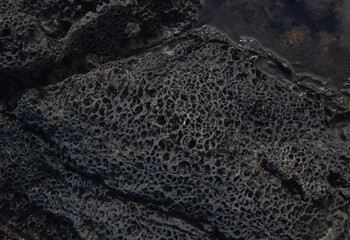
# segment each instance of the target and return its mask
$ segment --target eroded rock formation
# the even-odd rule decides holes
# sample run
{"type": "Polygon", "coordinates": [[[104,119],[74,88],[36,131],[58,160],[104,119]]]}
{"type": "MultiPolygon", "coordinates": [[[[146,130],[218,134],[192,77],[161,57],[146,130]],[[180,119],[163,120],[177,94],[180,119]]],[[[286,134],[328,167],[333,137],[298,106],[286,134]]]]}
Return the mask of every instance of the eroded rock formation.
{"type": "MultiPolygon", "coordinates": [[[[85,73],[73,75],[58,83],[46,86],[26,89],[22,96],[8,101],[0,107],[0,239],[323,239],[346,239],[349,235],[349,216],[350,144],[337,127],[349,124],[347,105],[335,109],[326,96],[311,92],[300,95],[297,86],[289,88],[262,72],[249,52],[232,45],[224,36],[209,27],[168,38],[130,56],[114,58],[107,48],[99,56],[107,55],[109,60],[104,64],[100,62],[85,73]]],[[[74,41],[62,40],[66,47],[85,55],[92,50],[81,42],[93,43],[97,50],[106,44],[118,53],[125,48],[108,45],[118,43],[103,38],[87,36],[77,30],[87,16],[98,19],[84,22],[88,25],[102,24],[104,16],[109,16],[114,10],[106,14],[88,13],[84,16],[70,13],[70,19],[79,19],[63,34],[61,39],[78,39],[74,41]]],[[[123,19],[125,25],[114,23],[119,30],[110,35],[114,39],[122,31],[135,36],[142,32],[142,24],[123,19]]],[[[190,3],[185,1],[171,1],[170,12],[188,8],[190,3]]],[[[121,8],[133,1],[109,1],[107,10],[115,3],[121,8]]],[[[156,14],[153,18],[161,25],[174,25],[156,14]]],[[[32,58],[32,63],[24,66],[19,73],[31,72],[26,66],[40,63],[32,58]]],[[[115,25],[107,20],[105,34],[115,25]]],[[[28,63],[14,59],[15,66],[28,63]]],[[[16,81],[24,81],[20,75],[14,75],[16,81]]],[[[42,18],[46,15],[40,10],[37,14],[42,18]]],[[[6,66],[2,59],[1,68],[4,72],[6,66]]],[[[55,31],[62,31],[60,22],[55,31]]],[[[61,66],[59,61],[52,66],[61,66]]]]}

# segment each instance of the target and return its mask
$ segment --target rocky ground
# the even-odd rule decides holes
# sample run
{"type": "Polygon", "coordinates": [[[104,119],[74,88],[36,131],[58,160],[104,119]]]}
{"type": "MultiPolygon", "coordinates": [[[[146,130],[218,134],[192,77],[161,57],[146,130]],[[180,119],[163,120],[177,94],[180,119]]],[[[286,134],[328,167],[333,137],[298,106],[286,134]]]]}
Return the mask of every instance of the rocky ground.
{"type": "Polygon", "coordinates": [[[77,1],[73,0],[20,1],[6,0],[0,3],[0,94],[0,239],[345,239],[349,238],[350,192],[350,104],[336,93],[327,91],[319,92],[309,86],[283,83],[276,77],[261,70],[260,51],[236,46],[222,34],[209,27],[190,31],[200,2],[181,0],[160,1],[134,0],[77,1]]]}

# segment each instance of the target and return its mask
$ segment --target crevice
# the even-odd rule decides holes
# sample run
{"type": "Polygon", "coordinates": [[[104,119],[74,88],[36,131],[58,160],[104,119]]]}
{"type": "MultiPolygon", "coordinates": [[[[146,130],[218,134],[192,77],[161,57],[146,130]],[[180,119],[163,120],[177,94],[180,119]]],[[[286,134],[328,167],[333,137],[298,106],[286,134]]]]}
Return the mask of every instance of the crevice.
{"type": "Polygon", "coordinates": [[[303,192],[301,186],[293,179],[283,179],[282,177],[281,181],[281,185],[291,193],[294,194],[292,195],[299,194],[301,196],[303,196],[303,192]]]}
{"type": "MultiPolygon", "coordinates": [[[[227,240],[230,238],[227,238],[224,234],[220,232],[218,228],[215,228],[210,234],[209,232],[210,239],[215,240],[227,240]]],[[[235,240],[237,239],[233,238],[231,239],[235,239],[235,240]]]]}
{"type": "Polygon", "coordinates": [[[12,224],[9,223],[4,220],[5,219],[0,218],[0,227],[1,227],[9,232],[12,236],[12,237],[17,238],[24,240],[30,240],[34,239],[29,237],[29,236],[12,224]]]}
{"type": "MultiPolygon", "coordinates": [[[[185,213],[179,210],[182,207],[177,204],[172,199],[168,198],[160,200],[153,199],[149,197],[133,192],[126,192],[121,190],[115,189],[107,185],[102,177],[96,174],[90,174],[85,172],[79,171],[74,167],[63,163],[59,163],[68,171],[77,174],[84,179],[91,182],[95,185],[101,186],[108,191],[108,195],[121,201],[126,204],[131,201],[132,202],[142,205],[148,209],[159,213],[171,218],[176,218],[197,229],[208,234],[216,239],[221,239],[225,240],[227,239],[223,233],[220,233],[218,229],[211,232],[205,229],[204,224],[210,224],[210,222],[204,219],[189,216],[185,213]],[[165,210],[165,206],[169,206],[173,205],[170,210],[165,210]]],[[[55,149],[59,153],[63,153],[59,147],[54,140],[46,136],[45,132],[41,129],[27,124],[23,128],[27,131],[40,138],[51,147],[55,149]]],[[[68,162],[74,162],[73,160],[68,162]]]]}
{"type": "Polygon", "coordinates": [[[305,195],[304,193],[301,186],[297,183],[295,179],[292,178],[290,179],[287,178],[280,173],[274,164],[270,163],[265,159],[263,159],[260,164],[262,168],[273,176],[277,178],[281,181],[281,186],[293,195],[300,195],[303,200],[305,195]]]}
{"type": "Polygon", "coordinates": [[[132,202],[142,205],[148,209],[158,212],[164,215],[172,218],[176,218],[181,220],[195,228],[208,233],[202,224],[206,224],[210,222],[203,219],[195,218],[187,216],[186,214],[178,210],[178,209],[182,208],[176,204],[175,204],[173,200],[168,198],[162,200],[158,200],[130,191],[126,192],[121,190],[115,189],[107,185],[101,177],[96,174],[90,174],[78,171],[72,167],[65,164],[64,167],[69,171],[77,174],[85,179],[101,186],[108,191],[108,195],[121,201],[126,204],[131,201],[132,202]],[[168,206],[170,205],[174,205],[171,210],[164,210],[164,206],[168,206]]]}
{"type": "Polygon", "coordinates": [[[335,188],[343,187],[344,189],[346,186],[346,181],[340,176],[341,175],[337,173],[332,171],[329,171],[329,176],[328,174],[327,180],[332,187],[335,188]]]}

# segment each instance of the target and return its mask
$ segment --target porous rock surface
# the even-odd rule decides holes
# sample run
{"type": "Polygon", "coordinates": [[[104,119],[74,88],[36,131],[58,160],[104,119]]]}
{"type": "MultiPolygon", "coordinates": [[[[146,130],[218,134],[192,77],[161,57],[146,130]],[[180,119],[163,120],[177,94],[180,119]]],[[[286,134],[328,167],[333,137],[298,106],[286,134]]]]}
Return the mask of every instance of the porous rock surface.
{"type": "Polygon", "coordinates": [[[1,99],[10,97],[23,88],[50,84],[58,82],[75,73],[85,73],[102,63],[132,54],[135,49],[139,49],[154,44],[171,35],[169,29],[175,28],[179,31],[188,28],[193,20],[198,1],[182,0],[173,0],[167,1],[157,0],[33,0],[1,0],[0,5],[0,82],[1,86],[0,93],[1,99]]]}
{"type": "MultiPolygon", "coordinates": [[[[350,190],[350,142],[334,127],[349,124],[349,109],[339,107],[336,112],[323,94],[300,95],[296,89],[282,86],[279,82],[263,73],[250,53],[233,45],[213,29],[204,28],[173,37],[141,53],[103,64],[99,63],[87,73],[73,75],[59,83],[26,91],[16,104],[9,109],[4,105],[0,105],[0,239],[345,239],[349,238],[350,190]]],[[[37,13],[42,19],[46,11],[62,11],[44,4],[55,1],[27,1],[31,3],[46,5],[37,13]]],[[[69,51],[77,51],[85,56],[87,47],[68,47],[69,51]]],[[[105,1],[109,4],[117,2],[122,6],[127,5],[132,1],[105,1]]],[[[126,23],[130,33],[137,31],[136,25],[126,23]]],[[[75,35],[72,26],[67,33],[73,40],[75,35]]],[[[21,1],[3,1],[17,7],[21,1]]],[[[61,31],[61,23],[51,31],[61,31]]],[[[30,9],[27,5],[22,14],[30,9]]],[[[171,1],[178,4],[184,1],[171,1]]],[[[57,18],[63,17],[59,12],[57,18]]]]}
{"type": "Polygon", "coordinates": [[[306,96],[302,97],[280,86],[257,68],[253,59],[206,28],[173,39],[140,55],[105,64],[86,74],[73,76],[56,85],[27,91],[20,100],[16,109],[9,113],[3,110],[1,116],[1,135],[8,143],[1,145],[1,171],[0,210],[2,235],[8,237],[16,235],[28,239],[320,239],[345,239],[349,233],[349,171],[350,143],[333,136],[329,130],[336,115],[330,111],[324,101],[306,96]]]}

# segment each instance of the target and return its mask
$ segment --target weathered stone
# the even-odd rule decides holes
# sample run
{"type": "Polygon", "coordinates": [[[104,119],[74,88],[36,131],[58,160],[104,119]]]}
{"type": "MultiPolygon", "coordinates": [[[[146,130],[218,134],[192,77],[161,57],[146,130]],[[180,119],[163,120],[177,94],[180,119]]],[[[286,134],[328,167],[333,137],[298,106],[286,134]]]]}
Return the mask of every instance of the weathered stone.
{"type": "Polygon", "coordinates": [[[166,2],[159,0],[99,0],[95,1],[85,0],[37,0],[23,1],[1,0],[0,8],[0,99],[9,99],[20,90],[29,87],[36,87],[59,82],[74,74],[88,72],[96,65],[89,64],[89,56],[96,53],[98,57],[95,64],[100,64],[133,54],[137,50],[147,46],[152,45],[173,35],[168,29],[176,28],[179,32],[189,27],[194,19],[197,1],[183,0],[185,1],[171,0],[166,2]],[[130,24],[136,24],[134,28],[130,30],[130,24]]]}
{"type": "Polygon", "coordinates": [[[333,113],[322,97],[302,96],[282,86],[259,70],[255,60],[249,53],[231,45],[223,36],[208,27],[176,37],[144,53],[102,65],[89,73],[72,76],[58,84],[26,91],[14,111],[2,113],[0,134],[5,140],[0,149],[1,167],[0,211],[2,222],[10,222],[22,234],[30,238],[46,239],[59,237],[66,239],[259,239],[320,239],[330,233],[343,240],[348,234],[349,201],[343,193],[349,188],[349,175],[350,145],[327,133],[338,113],[333,113]]]}

